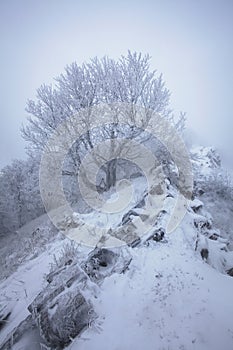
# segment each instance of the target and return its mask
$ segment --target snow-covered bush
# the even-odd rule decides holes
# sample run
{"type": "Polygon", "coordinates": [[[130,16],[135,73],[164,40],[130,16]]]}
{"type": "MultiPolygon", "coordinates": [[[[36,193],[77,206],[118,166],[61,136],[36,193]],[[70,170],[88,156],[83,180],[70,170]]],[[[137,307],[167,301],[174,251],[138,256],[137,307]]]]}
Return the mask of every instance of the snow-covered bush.
{"type": "Polygon", "coordinates": [[[64,244],[59,254],[59,256],[54,255],[53,257],[53,261],[51,264],[50,272],[52,272],[59,268],[64,266],[73,262],[73,260],[77,260],[80,250],[79,251],[79,246],[76,242],[72,241],[69,242],[64,244]]]}
{"type": "Polygon", "coordinates": [[[215,227],[220,230],[222,236],[233,242],[232,218],[233,206],[233,186],[232,177],[228,174],[226,170],[221,167],[221,160],[217,151],[212,147],[194,147],[190,153],[193,166],[194,180],[194,197],[200,198],[206,208],[212,216],[215,227]]]}
{"type": "Polygon", "coordinates": [[[215,170],[208,179],[204,183],[203,181],[203,186],[206,191],[213,196],[215,195],[226,200],[233,200],[233,185],[232,180],[230,176],[227,172],[223,171],[217,171],[215,170]]]}
{"type": "Polygon", "coordinates": [[[187,233],[187,238],[190,244],[195,251],[199,253],[199,255],[204,261],[217,270],[222,273],[228,273],[233,266],[233,252],[230,251],[229,246],[229,237],[225,239],[222,235],[220,230],[216,227],[214,223],[214,219],[211,215],[207,210],[205,206],[200,200],[194,199],[190,204],[188,215],[191,219],[192,227],[190,227],[187,233]]]}
{"type": "MultiPolygon", "coordinates": [[[[47,249],[47,245],[51,242],[56,238],[60,238],[57,230],[51,223],[47,222],[42,225],[38,225],[36,229],[27,228],[29,229],[27,230],[23,228],[13,234],[3,237],[4,241],[1,241],[3,245],[0,248],[0,267],[1,265],[0,274],[0,280],[7,277],[11,274],[17,269],[19,265],[28,260],[33,259],[47,249]]],[[[45,215],[42,219],[45,220],[45,215]]]]}

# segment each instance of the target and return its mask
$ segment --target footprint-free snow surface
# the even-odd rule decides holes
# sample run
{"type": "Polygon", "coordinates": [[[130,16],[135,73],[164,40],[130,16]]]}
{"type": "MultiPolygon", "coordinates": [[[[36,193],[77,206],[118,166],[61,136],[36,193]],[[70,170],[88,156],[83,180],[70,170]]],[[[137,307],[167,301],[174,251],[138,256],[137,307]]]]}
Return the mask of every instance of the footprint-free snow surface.
{"type": "Polygon", "coordinates": [[[102,285],[100,294],[93,304],[99,316],[98,320],[92,323],[89,329],[73,342],[67,349],[92,350],[159,350],[194,349],[198,350],[217,349],[233,350],[233,285],[231,277],[221,274],[199,259],[188,244],[185,235],[185,229],[180,228],[168,237],[168,242],[155,244],[145,247],[141,247],[131,250],[133,258],[130,268],[125,274],[114,274],[106,278],[102,285]]]}

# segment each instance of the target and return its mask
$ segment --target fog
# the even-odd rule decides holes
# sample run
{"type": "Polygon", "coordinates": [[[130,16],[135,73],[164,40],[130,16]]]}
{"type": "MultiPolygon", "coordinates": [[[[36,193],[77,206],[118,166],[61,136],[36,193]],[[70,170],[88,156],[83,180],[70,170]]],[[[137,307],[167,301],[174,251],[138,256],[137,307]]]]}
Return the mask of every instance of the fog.
{"type": "Polygon", "coordinates": [[[233,1],[148,1],[94,1],[84,2],[68,0],[14,1],[10,0],[0,3],[0,33],[1,39],[0,78],[0,87],[1,101],[0,105],[1,129],[0,146],[1,150],[0,167],[9,163],[12,159],[25,157],[25,144],[20,135],[20,127],[26,120],[25,104],[28,98],[34,98],[38,87],[43,83],[51,83],[53,78],[61,73],[66,65],[74,61],[81,63],[95,56],[109,55],[114,58],[126,53],[128,49],[151,54],[151,67],[162,74],[171,93],[171,106],[176,113],[184,110],[187,114],[187,127],[192,130],[192,138],[197,142],[218,147],[228,168],[233,170],[233,159],[231,155],[233,122],[232,114],[233,100],[232,96],[233,76],[233,1]]]}

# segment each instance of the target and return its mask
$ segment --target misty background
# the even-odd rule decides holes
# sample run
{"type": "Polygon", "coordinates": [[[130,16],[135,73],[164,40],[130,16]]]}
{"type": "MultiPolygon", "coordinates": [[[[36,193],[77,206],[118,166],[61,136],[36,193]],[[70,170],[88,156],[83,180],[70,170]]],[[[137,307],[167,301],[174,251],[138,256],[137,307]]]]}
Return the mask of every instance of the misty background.
{"type": "Polygon", "coordinates": [[[95,56],[101,57],[107,55],[116,59],[122,54],[126,54],[128,49],[152,55],[151,68],[163,74],[166,86],[171,92],[171,106],[176,113],[183,111],[187,112],[187,124],[189,138],[198,143],[216,146],[223,157],[224,165],[233,171],[233,159],[231,155],[233,122],[232,114],[233,106],[232,88],[233,84],[233,2],[228,0],[218,1],[213,0],[195,1],[170,0],[160,1],[119,1],[115,2],[103,1],[89,1],[89,2],[70,0],[31,1],[27,0],[16,1],[0,1],[0,29],[1,45],[0,68],[0,107],[1,127],[0,150],[1,148],[0,168],[10,163],[13,158],[25,158],[25,143],[20,134],[20,126],[27,121],[25,109],[27,99],[35,99],[36,89],[43,83],[52,83],[54,78],[63,72],[65,66],[76,60],[79,65],[95,56]]]}

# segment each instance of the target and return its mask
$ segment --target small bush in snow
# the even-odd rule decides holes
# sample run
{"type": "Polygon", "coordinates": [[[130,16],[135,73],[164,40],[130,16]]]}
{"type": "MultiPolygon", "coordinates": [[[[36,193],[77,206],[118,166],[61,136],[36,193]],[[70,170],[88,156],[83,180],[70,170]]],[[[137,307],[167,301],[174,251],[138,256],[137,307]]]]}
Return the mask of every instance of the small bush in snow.
{"type": "Polygon", "coordinates": [[[52,264],[51,265],[51,270],[50,272],[57,270],[56,269],[66,265],[70,263],[78,257],[79,251],[79,246],[73,241],[72,241],[68,243],[63,244],[65,245],[63,246],[59,256],[54,255],[53,260],[54,260],[52,264]]]}

